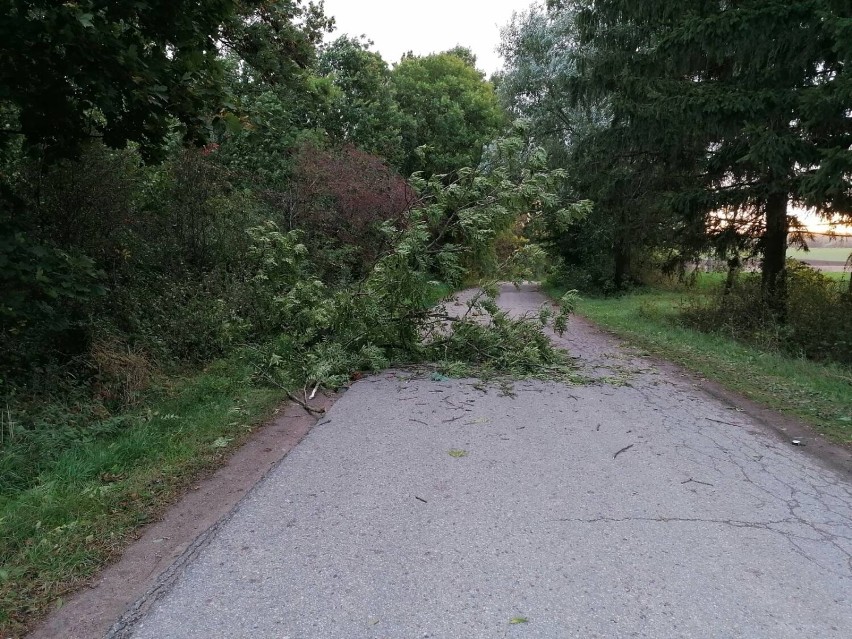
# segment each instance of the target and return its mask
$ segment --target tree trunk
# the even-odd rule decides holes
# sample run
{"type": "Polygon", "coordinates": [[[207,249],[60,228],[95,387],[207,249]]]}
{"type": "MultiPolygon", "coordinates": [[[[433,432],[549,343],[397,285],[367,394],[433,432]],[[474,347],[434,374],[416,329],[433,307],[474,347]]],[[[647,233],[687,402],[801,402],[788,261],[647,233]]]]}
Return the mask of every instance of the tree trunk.
{"type": "Polygon", "coordinates": [[[619,239],[616,243],[615,247],[614,262],[614,271],[613,280],[616,290],[620,290],[623,288],[629,267],[629,253],[627,249],[626,243],[623,239],[619,239]]]}
{"type": "Polygon", "coordinates": [[[629,231],[628,226],[628,215],[624,209],[619,208],[618,215],[618,222],[613,249],[614,264],[613,283],[616,290],[622,290],[624,286],[629,273],[630,243],[628,236],[629,231]]]}
{"type": "Polygon", "coordinates": [[[786,321],[787,300],[786,279],[786,254],[788,242],[789,224],[787,216],[788,194],[779,192],[770,195],[767,199],[765,206],[766,229],[764,236],[764,245],[762,269],[762,289],[768,304],[781,322],[786,321]]]}
{"type": "Polygon", "coordinates": [[[724,290],[724,294],[728,294],[732,290],[741,267],[741,261],[739,255],[735,254],[728,261],[728,270],[724,290]]]}

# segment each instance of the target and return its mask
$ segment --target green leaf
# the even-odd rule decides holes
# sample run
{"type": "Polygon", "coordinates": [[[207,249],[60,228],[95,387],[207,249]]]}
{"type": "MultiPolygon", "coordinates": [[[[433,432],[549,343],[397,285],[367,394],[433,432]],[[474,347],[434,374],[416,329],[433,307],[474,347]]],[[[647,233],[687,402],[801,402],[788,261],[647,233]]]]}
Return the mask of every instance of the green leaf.
{"type": "Polygon", "coordinates": [[[94,15],[91,13],[82,13],[77,16],[78,21],[86,28],[93,28],[93,22],[94,15]]]}
{"type": "Polygon", "coordinates": [[[234,439],[227,437],[219,437],[211,444],[211,448],[218,449],[226,448],[230,443],[234,439]]]}
{"type": "Polygon", "coordinates": [[[234,114],[229,112],[225,114],[222,118],[228,132],[234,134],[240,132],[243,128],[243,124],[239,117],[234,114]]]}

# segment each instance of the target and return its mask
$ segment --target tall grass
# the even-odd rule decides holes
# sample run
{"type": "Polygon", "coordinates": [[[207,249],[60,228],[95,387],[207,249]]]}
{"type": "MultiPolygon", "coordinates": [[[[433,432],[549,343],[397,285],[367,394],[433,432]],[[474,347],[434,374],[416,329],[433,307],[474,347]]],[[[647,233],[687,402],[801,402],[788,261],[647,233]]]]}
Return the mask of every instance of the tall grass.
{"type": "MultiPolygon", "coordinates": [[[[23,477],[5,472],[7,468],[20,466],[18,456],[28,460],[29,450],[12,445],[0,451],[0,567],[0,637],[20,635],[30,621],[58,603],[122,550],[133,531],[151,519],[204,471],[221,463],[228,450],[242,442],[282,399],[281,391],[254,386],[251,381],[254,370],[248,358],[238,353],[194,377],[176,382],[174,388],[143,408],[112,419],[113,425],[84,440],[53,442],[58,452],[50,462],[42,460],[35,473],[23,477]]],[[[15,419],[6,415],[3,426],[15,419]]]]}

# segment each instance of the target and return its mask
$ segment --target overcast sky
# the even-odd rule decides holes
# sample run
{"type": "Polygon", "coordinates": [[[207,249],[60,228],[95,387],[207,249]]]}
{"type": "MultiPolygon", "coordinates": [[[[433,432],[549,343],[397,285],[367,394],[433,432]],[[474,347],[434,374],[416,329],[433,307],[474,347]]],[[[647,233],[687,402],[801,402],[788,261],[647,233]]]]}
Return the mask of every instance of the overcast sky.
{"type": "Polygon", "coordinates": [[[333,37],[345,34],[355,36],[364,34],[375,43],[374,50],[378,51],[389,64],[398,62],[402,55],[409,50],[420,55],[447,50],[459,44],[471,48],[478,58],[477,66],[489,75],[501,68],[502,64],[495,50],[500,40],[500,29],[510,21],[513,12],[526,10],[534,0],[325,0],[326,14],[334,16],[337,22],[337,31],[333,37]]]}

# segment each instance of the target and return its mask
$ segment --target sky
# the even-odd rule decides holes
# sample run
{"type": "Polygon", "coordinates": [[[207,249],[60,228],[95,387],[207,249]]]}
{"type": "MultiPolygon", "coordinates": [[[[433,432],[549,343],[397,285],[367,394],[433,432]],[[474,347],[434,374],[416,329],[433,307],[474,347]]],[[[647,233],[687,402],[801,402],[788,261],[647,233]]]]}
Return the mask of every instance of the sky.
{"type": "Polygon", "coordinates": [[[388,63],[396,63],[407,50],[421,55],[448,50],[459,44],[471,48],[477,57],[477,66],[489,76],[503,66],[496,49],[500,41],[500,29],[510,21],[513,13],[526,10],[534,0],[325,0],[325,13],[336,18],[337,30],[333,37],[345,34],[352,36],[365,35],[375,43],[373,50],[378,51],[388,63]]]}

